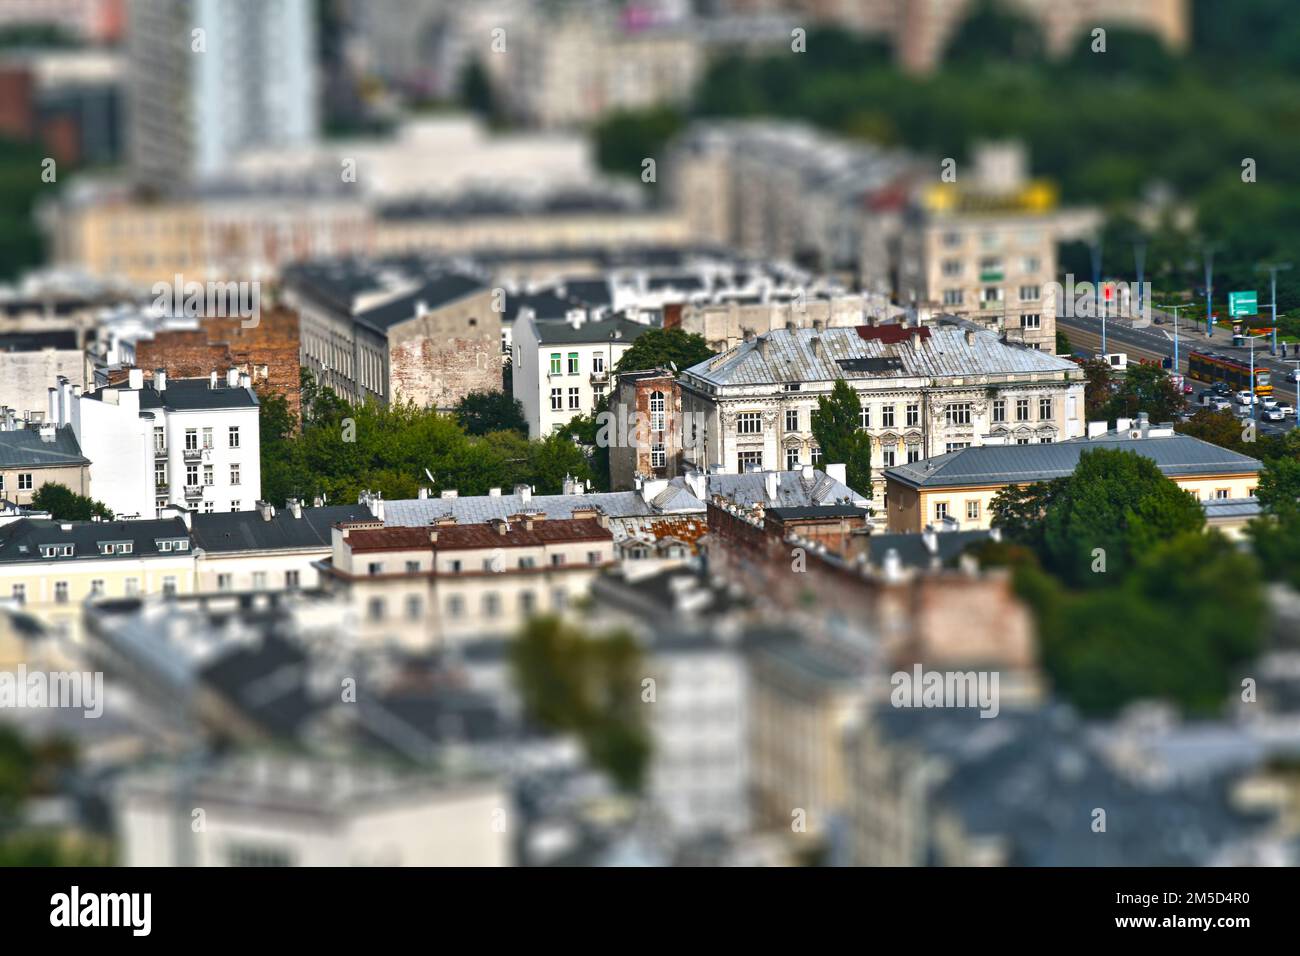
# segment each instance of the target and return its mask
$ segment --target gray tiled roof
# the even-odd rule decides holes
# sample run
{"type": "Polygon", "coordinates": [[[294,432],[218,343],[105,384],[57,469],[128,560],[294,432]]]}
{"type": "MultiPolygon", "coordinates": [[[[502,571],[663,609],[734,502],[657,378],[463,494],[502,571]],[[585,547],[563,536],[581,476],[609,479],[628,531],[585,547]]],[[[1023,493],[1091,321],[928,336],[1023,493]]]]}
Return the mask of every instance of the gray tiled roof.
{"type": "Polygon", "coordinates": [[[159,539],[184,539],[190,543],[190,535],[180,518],[101,522],[61,522],[53,520],[25,518],[0,527],[0,563],[36,562],[45,561],[73,562],[86,559],[105,560],[121,559],[129,560],[175,553],[160,551],[155,543],[159,539]],[[40,545],[74,545],[74,556],[44,559],[40,551],[40,545]],[[99,553],[99,542],[132,542],[132,553],[110,556],[99,553]]]}
{"type": "Polygon", "coordinates": [[[653,499],[655,505],[647,504],[639,492],[631,491],[560,495],[532,495],[526,500],[519,494],[441,498],[394,500],[384,502],[385,523],[390,526],[422,527],[449,516],[461,524],[478,523],[528,512],[541,512],[551,519],[570,519],[575,508],[597,507],[609,518],[644,517],[666,512],[704,512],[705,505],[693,497],[684,487],[672,487],[653,499]]]}
{"type": "Polygon", "coordinates": [[[872,534],[867,540],[870,562],[876,566],[882,565],[888,552],[893,551],[897,554],[901,565],[908,568],[928,568],[935,561],[945,565],[957,558],[968,546],[991,539],[991,532],[983,530],[936,532],[930,538],[936,549],[932,552],[926,542],[926,535],[919,533],[872,534]]]}
{"type": "MultiPolygon", "coordinates": [[[[707,476],[707,492],[709,496],[720,495],[743,507],[761,506],[786,508],[833,504],[850,504],[865,508],[868,503],[865,498],[846,485],[830,477],[820,470],[813,469],[811,477],[805,478],[802,470],[778,471],[775,499],[767,497],[766,472],[749,472],[741,474],[711,474],[707,476]]],[[[685,478],[673,478],[671,484],[685,484],[685,478]]]]}
{"type": "Polygon", "coordinates": [[[620,316],[612,316],[604,319],[584,321],[576,328],[567,321],[538,321],[534,323],[539,344],[548,345],[599,343],[614,340],[630,343],[652,327],[634,322],[620,316]]]}
{"type": "Polygon", "coordinates": [[[793,382],[833,382],[836,378],[863,379],[929,377],[936,378],[984,375],[1078,372],[1078,366],[1066,359],[1018,345],[1003,343],[993,331],[931,325],[917,331],[924,333],[919,350],[913,347],[910,334],[901,342],[888,341],[892,336],[871,337],[884,327],[862,327],[865,339],[858,328],[773,330],[688,369],[686,373],[713,385],[754,385],[793,382]],[[838,360],[894,360],[870,369],[845,368],[838,360]],[[820,356],[814,352],[814,339],[820,337],[824,355],[820,356]],[[766,356],[760,353],[760,340],[766,340],[766,356]],[[967,331],[973,331],[971,344],[966,342],[967,331]]]}
{"type": "Polygon", "coordinates": [[[50,442],[42,441],[37,426],[0,432],[0,467],[28,467],[39,468],[89,464],[89,460],[83,456],[71,426],[63,426],[55,429],[54,440],[50,442]]]}
{"type": "Polygon", "coordinates": [[[212,553],[329,547],[331,543],[331,528],[336,523],[355,520],[372,520],[372,513],[363,504],[301,508],[301,518],[294,518],[290,510],[279,510],[268,520],[263,519],[260,510],[192,515],[191,520],[195,546],[212,553]]]}
{"type": "MultiPolygon", "coordinates": [[[[151,382],[146,382],[140,392],[140,407],[142,411],[164,407],[175,410],[203,410],[256,407],[259,403],[253,389],[243,387],[228,387],[225,378],[219,374],[217,388],[210,387],[210,378],[168,378],[165,390],[160,394],[151,382]]],[[[90,392],[87,397],[102,401],[106,391],[127,389],[129,385],[125,381],[90,392]]]]}
{"type": "Polygon", "coordinates": [[[1101,448],[1131,451],[1153,460],[1166,476],[1172,478],[1202,475],[1234,474],[1258,472],[1263,465],[1257,460],[1187,435],[1177,434],[1171,436],[1134,439],[1117,437],[1085,438],[1050,444],[977,446],[886,469],[887,477],[915,487],[973,486],[1044,481],[1072,474],[1083,452],[1101,448]]]}

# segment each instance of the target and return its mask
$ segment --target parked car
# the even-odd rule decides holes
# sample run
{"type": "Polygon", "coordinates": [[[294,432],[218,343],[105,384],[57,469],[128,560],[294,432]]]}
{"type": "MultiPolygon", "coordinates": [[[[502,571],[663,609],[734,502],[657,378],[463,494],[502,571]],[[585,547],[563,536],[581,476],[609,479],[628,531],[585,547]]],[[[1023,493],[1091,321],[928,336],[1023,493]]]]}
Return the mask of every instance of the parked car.
{"type": "Polygon", "coordinates": [[[1294,417],[1296,413],[1294,407],[1288,404],[1280,404],[1276,407],[1283,413],[1284,417],[1294,417]]]}
{"type": "Polygon", "coordinates": [[[1287,377],[1288,381],[1300,383],[1300,369],[1293,369],[1288,372],[1287,377]]]}
{"type": "Polygon", "coordinates": [[[1228,383],[1220,381],[1215,383],[1211,386],[1211,390],[1216,394],[1227,396],[1232,393],[1231,387],[1228,383]]]}
{"type": "Polygon", "coordinates": [[[1225,398],[1216,396],[1209,401],[1209,407],[1216,411],[1224,411],[1232,409],[1232,403],[1225,398]]]}
{"type": "Polygon", "coordinates": [[[1261,399],[1262,407],[1267,410],[1277,407],[1278,404],[1275,398],[1271,396],[1266,396],[1261,399]]]}
{"type": "Polygon", "coordinates": [[[1258,400],[1256,395],[1249,390],[1240,390],[1235,396],[1237,403],[1243,406],[1250,406],[1256,404],[1258,400]]]}
{"type": "Polygon", "coordinates": [[[1275,406],[1271,408],[1265,408],[1263,412],[1263,417],[1265,421],[1278,422],[1285,421],[1285,413],[1280,409],[1282,408],[1275,406]]]}

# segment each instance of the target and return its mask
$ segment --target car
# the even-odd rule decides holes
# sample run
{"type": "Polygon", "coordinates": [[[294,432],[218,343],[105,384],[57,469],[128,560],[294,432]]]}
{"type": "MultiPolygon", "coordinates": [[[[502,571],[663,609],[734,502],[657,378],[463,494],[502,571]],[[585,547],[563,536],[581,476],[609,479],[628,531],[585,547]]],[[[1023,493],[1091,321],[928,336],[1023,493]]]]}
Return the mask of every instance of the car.
{"type": "Polygon", "coordinates": [[[1209,402],[1209,406],[1216,411],[1222,411],[1231,410],[1232,405],[1228,400],[1221,397],[1215,397],[1209,402]]]}
{"type": "Polygon", "coordinates": [[[1266,396],[1261,399],[1262,407],[1267,410],[1277,407],[1278,404],[1275,398],[1271,396],[1266,396]]]}
{"type": "Polygon", "coordinates": [[[1215,383],[1211,386],[1211,390],[1216,394],[1227,396],[1232,393],[1231,387],[1228,383],[1220,381],[1215,383]]]}
{"type": "Polygon", "coordinates": [[[1243,406],[1250,406],[1256,404],[1258,400],[1256,395],[1252,392],[1248,390],[1242,390],[1236,393],[1235,398],[1237,403],[1243,406]]]}
{"type": "Polygon", "coordinates": [[[1288,372],[1287,379],[1292,382],[1300,383],[1300,369],[1293,369],[1288,372]]]}
{"type": "Polygon", "coordinates": [[[1280,407],[1265,408],[1262,414],[1264,420],[1274,422],[1285,421],[1285,414],[1280,407]]]}
{"type": "Polygon", "coordinates": [[[1284,417],[1294,417],[1296,413],[1294,407],[1288,404],[1280,404],[1276,407],[1283,413],[1284,417]]]}

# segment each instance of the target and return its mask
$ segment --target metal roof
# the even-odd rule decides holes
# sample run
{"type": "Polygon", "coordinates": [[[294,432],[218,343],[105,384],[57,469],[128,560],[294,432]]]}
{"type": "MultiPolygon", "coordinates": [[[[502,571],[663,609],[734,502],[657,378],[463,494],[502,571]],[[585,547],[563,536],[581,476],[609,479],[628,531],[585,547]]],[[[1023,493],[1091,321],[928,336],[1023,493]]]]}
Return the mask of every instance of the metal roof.
{"type": "Polygon", "coordinates": [[[274,550],[290,550],[331,547],[331,527],[338,522],[357,520],[373,520],[370,512],[363,504],[301,508],[301,518],[295,518],[289,509],[279,510],[267,521],[259,510],[191,515],[192,532],[196,547],[211,553],[274,550]]]}
{"type": "Polygon", "coordinates": [[[685,374],[715,386],[821,382],[830,383],[837,379],[938,378],[1006,374],[1081,374],[1076,364],[1060,357],[1019,345],[1002,342],[996,334],[981,328],[932,326],[904,331],[910,334],[864,334],[882,330],[899,330],[899,325],[875,327],[840,327],[825,329],[783,329],[770,331],[688,369],[685,374]],[[919,346],[912,345],[914,332],[919,346]]]}
{"type": "Polygon", "coordinates": [[[83,456],[71,425],[54,428],[53,441],[42,441],[38,427],[30,427],[0,432],[0,468],[23,467],[40,468],[85,465],[91,463],[83,456]]]}
{"type": "Polygon", "coordinates": [[[975,446],[887,469],[885,476],[911,486],[926,488],[1030,483],[1068,476],[1073,473],[1083,452],[1100,449],[1132,451],[1150,459],[1170,478],[1205,475],[1257,473],[1263,467],[1260,461],[1187,435],[1176,434],[1171,436],[1139,438],[1113,437],[1085,438],[1047,444],[975,446]]]}

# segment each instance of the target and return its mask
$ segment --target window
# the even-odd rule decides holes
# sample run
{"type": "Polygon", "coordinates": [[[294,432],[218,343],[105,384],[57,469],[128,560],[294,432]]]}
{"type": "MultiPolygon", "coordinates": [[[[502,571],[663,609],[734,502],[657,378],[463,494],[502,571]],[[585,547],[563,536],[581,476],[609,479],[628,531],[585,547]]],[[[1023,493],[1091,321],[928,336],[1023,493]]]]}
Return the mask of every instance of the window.
{"type": "Polygon", "coordinates": [[[958,306],[962,305],[963,299],[963,291],[959,289],[945,289],[943,293],[943,304],[946,306],[958,306]]]}
{"type": "Polygon", "coordinates": [[[1029,437],[1021,437],[1017,438],[1015,443],[1018,445],[1028,445],[1031,443],[1029,437]]]}
{"type": "Polygon", "coordinates": [[[297,570],[289,570],[285,572],[285,580],[284,585],[287,590],[296,590],[300,585],[300,572],[297,570]]]}
{"type": "Polygon", "coordinates": [[[153,429],[154,441],[154,447],[156,452],[161,453],[166,451],[165,430],[161,427],[156,427],[153,429]]]}
{"type": "Polygon", "coordinates": [[[882,427],[891,428],[895,426],[895,405],[884,405],[882,408],[882,427]]]}
{"type": "Polygon", "coordinates": [[[202,448],[209,450],[214,449],[213,432],[213,427],[204,427],[202,436],[203,440],[202,448]]]}
{"type": "Polygon", "coordinates": [[[1039,286],[1035,285],[1019,286],[1019,297],[1021,301],[1038,301],[1041,297],[1041,290],[1039,286]]]}
{"type": "Polygon", "coordinates": [[[1214,496],[1216,500],[1228,500],[1231,496],[1231,489],[1225,488],[1219,488],[1215,490],[1214,496]]]}
{"type": "Polygon", "coordinates": [[[559,553],[551,554],[551,565],[557,567],[564,566],[566,562],[566,558],[564,554],[559,553]]]}
{"type": "Polygon", "coordinates": [[[1022,327],[1025,329],[1041,329],[1041,316],[1038,314],[1026,314],[1022,316],[1022,327]]]}
{"type": "Polygon", "coordinates": [[[230,467],[230,483],[233,487],[239,485],[241,482],[240,464],[232,464],[230,467]]]}
{"type": "Polygon", "coordinates": [[[815,467],[820,465],[822,457],[822,451],[819,445],[813,445],[810,450],[810,458],[811,464],[815,467]]]}
{"type": "Polygon", "coordinates": [[[95,579],[91,581],[90,590],[90,598],[97,598],[103,596],[105,589],[105,581],[101,579],[95,579]]]}
{"type": "Polygon", "coordinates": [[[550,391],[550,402],[552,411],[558,411],[563,409],[563,392],[561,388],[552,388],[550,391]]]}
{"type": "Polygon", "coordinates": [[[601,383],[593,383],[592,387],[593,395],[596,401],[599,401],[605,395],[605,385],[601,383]]]}
{"type": "Polygon", "coordinates": [[[1041,268],[1041,260],[1036,257],[1025,257],[1022,264],[1024,273],[1037,273],[1041,268]]]}
{"type": "Polygon", "coordinates": [[[530,591],[525,591],[520,593],[519,598],[520,611],[527,615],[531,615],[535,611],[536,605],[536,596],[534,592],[530,591]]]}
{"type": "Polygon", "coordinates": [[[951,403],[945,406],[945,420],[947,425],[970,425],[972,420],[972,403],[951,403]]]}
{"type": "Polygon", "coordinates": [[[1039,401],[1039,418],[1042,420],[1051,420],[1053,417],[1053,399],[1050,397],[1041,397],[1039,401]]]}
{"type": "Polygon", "coordinates": [[[797,470],[799,467],[799,452],[798,448],[789,448],[786,450],[785,463],[786,470],[797,470]]]}
{"type": "Polygon", "coordinates": [[[124,594],[129,597],[138,595],[139,591],[139,579],[132,577],[125,580],[124,594]]]}
{"type": "Polygon", "coordinates": [[[945,448],[946,453],[949,453],[966,448],[971,446],[969,442],[947,442],[945,448]]]}
{"type": "Polygon", "coordinates": [[[448,616],[454,619],[458,619],[462,617],[464,613],[464,600],[462,596],[458,595],[453,595],[448,598],[447,603],[447,610],[448,616]]]}
{"type": "Polygon", "coordinates": [[[385,616],[385,602],[383,598],[373,597],[368,601],[368,615],[371,621],[381,621],[385,616]]]}
{"type": "Polygon", "coordinates": [[[934,505],[934,516],[936,521],[941,521],[947,518],[949,509],[947,502],[936,502],[934,505]]]}
{"type": "Polygon", "coordinates": [[[230,426],[228,430],[229,443],[228,447],[232,449],[237,449],[241,447],[240,442],[240,430],[239,426],[230,426]]]}
{"type": "Polygon", "coordinates": [[[652,432],[661,432],[665,430],[666,406],[664,393],[660,391],[651,392],[649,407],[650,411],[650,428],[652,432]]]}
{"type": "Polygon", "coordinates": [[[209,486],[214,485],[214,467],[211,465],[205,465],[204,468],[203,481],[204,485],[209,486]]]}
{"type": "Polygon", "coordinates": [[[966,502],[966,516],[969,521],[978,521],[980,518],[981,502],[977,500],[971,500],[966,502]]]}
{"type": "Polygon", "coordinates": [[[185,430],[185,443],[184,447],[186,451],[198,450],[198,434],[197,429],[191,428],[185,430]]]}
{"type": "Polygon", "coordinates": [[[1054,442],[1053,436],[1048,435],[1046,436],[1040,436],[1038,442],[1041,444],[1049,444],[1054,442]]]}
{"type": "Polygon", "coordinates": [[[166,576],[163,580],[163,584],[162,591],[164,596],[169,597],[175,596],[177,589],[177,580],[175,576],[166,576]]]}
{"type": "Polygon", "coordinates": [[[882,458],[883,466],[887,468],[893,467],[896,463],[896,449],[889,449],[882,451],[882,458]]]}
{"type": "Polygon", "coordinates": [[[943,243],[946,247],[951,248],[961,245],[962,241],[962,236],[960,232],[954,231],[947,231],[943,237],[943,243]]]}
{"type": "Polygon", "coordinates": [[[665,466],[666,462],[666,446],[662,443],[655,443],[651,445],[650,462],[652,468],[661,468],[665,466]]]}
{"type": "Polygon", "coordinates": [[[483,615],[489,618],[494,618],[498,616],[500,612],[500,598],[498,594],[494,592],[489,592],[483,596],[482,603],[483,615]]]}
{"type": "Polygon", "coordinates": [[[762,468],[762,451],[740,451],[737,456],[738,470],[743,473],[755,468],[762,468]]]}
{"type": "Polygon", "coordinates": [[[167,485],[166,466],[166,461],[160,461],[155,463],[155,487],[164,487],[167,485]]]}
{"type": "Polygon", "coordinates": [[[215,501],[209,499],[204,501],[204,513],[211,514],[215,512],[215,501]]]}
{"type": "Polygon", "coordinates": [[[69,586],[67,581],[59,581],[55,583],[54,594],[56,603],[63,604],[68,603],[69,593],[69,586]]]}
{"type": "Polygon", "coordinates": [[[557,375],[561,374],[561,364],[562,356],[560,352],[550,353],[549,366],[549,375],[557,375]]]}
{"type": "Polygon", "coordinates": [[[12,588],[11,594],[14,602],[21,606],[25,603],[26,591],[26,587],[24,583],[15,583],[12,588]]]}
{"type": "Polygon", "coordinates": [[[908,403],[905,409],[905,427],[914,427],[920,425],[920,406],[916,403],[908,403]]]}
{"type": "Polygon", "coordinates": [[[1002,423],[1007,421],[1006,414],[1007,408],[1005,399],[998,399],[993,401],[992,406],[992,421],[995,423],[1002,423]]]}
{"type": "Polygon", "coordinates": [[[799,415],[797,409],[787,409],[785,412],[785,427],[787,431],[797,431],[799,428],[799,415]]]}
{"type": "Polygon", "coordinates": [[[18,478],[18,491],[30,491],[33,487],[33,473],[19,473],[18,478]]]}
{"type": "Polygon", "coordinates": [[[906,458],[908,464],[921,460],[922,454],[919,446],[910,446],[907,450],[906,458]]]}
{"type": "Polygon", "coordinates": [[[871,428],[871,417],[870,406],[863,404],[859,414],[859,427],[863,429],[871,428]]]}
{"type": "Polygon", "coordinates": [[[579,410],[581,406],[580,403],[580,389],[577,387],[570,387],[568,390],[568,406],[569,410],[579,410]]]}
{"type": "Polygon", "coordinates": [[[383,573],[383,568],[384,566],[382,562],[370,562],[368,565],[368,574],[372,576],[378,575],[383,573]]]}
{"type": "Polygon", "coordinates": [[[1002,301],[1002,288],[989,286],[982,289],[981,294],[981,302],[988,304],[998,303],[1002,301]]]}
{"type": "Polygon", "coordinates": [[[217,575],[217,588],[221,591],[228,591],[232,589],[233,577],[231,573],[222,573],[217,575]]]}
{"type": "Polygon", "coordinates": [[[196,487],[199,483],[199,466],[196,464],[188,464],[186,467],[186,487],[196,487]]]}
{"type": "Polygon", "coordinates": [[[755,412],[746,412],[737,415],[737,433],[741,435],[761,434],[762,430],[761,413],[755,412]]]}
{"type": "Polygon", "coordinates": [[[536,559],[532,556],[521,556],[518,561],[518,567],[521,569],[534,569],[536,566],[536,559]]]}
{"type": "Polygon", "coordinates": [[[423,616],[423,603],[420,595],[408,595],[406,599],[406,615],[409,621],[418,621],[423,616]]]}
{"type": "Polygon", "coordinates": [[[962,264],[961,260],[953,259],[943,260],[942,267],[942,275],[949,278],[961,276],[962,271],[962,264]]]}
{"type": "Polygon", "coordinates": [[[1027,398],[1020,398],[1016,400],[1016,421],[1028,421],[1030,418],[1030,400],[1027,398]]]}
{"type": "Polygon", "coordinates": [[[598,353],[592,354],[592,367],[593,373],[598,374],[605,372],[605,355],[598,353]]]}
{"type": "Polygon", "coordinates": [[[463,566],[461,560],[456,559],[449,562],[449,569],[451,573],[457,574],[461,573],[463,566]]]}
{"type": "Polygon", "coordinates": [[[267,573],[264,571],[255,571],[252,576],[252,586],[254,590],[265,590],[267,586],[267,573]]]}
{"type": "Polygon", "coordinates": [[[579,353],[575,352],[568,353],[567,366],[568,375],[575,375],[579,374],[579,369],[580,365],[579,358],[579,353]]]}

